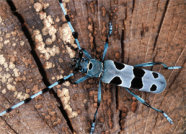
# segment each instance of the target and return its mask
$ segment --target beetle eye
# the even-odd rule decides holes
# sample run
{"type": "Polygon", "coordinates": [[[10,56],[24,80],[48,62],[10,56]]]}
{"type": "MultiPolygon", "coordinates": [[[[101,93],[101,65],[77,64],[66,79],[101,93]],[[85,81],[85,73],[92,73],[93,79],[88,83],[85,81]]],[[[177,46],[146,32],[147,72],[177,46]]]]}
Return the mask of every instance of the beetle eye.
{"type": "Polygon", "coordinates": [[[93,69],[92,68],[92,63],[90,63],[89,66],[89,70],[93,69]]]}

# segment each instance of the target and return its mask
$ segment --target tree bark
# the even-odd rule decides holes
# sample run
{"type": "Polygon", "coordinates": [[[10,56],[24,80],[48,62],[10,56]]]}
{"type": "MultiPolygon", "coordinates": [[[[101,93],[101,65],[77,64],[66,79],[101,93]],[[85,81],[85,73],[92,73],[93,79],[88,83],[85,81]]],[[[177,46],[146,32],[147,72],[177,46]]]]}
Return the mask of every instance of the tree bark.
{"type": "MultiPolygon", "coordinates": [[[[86,49],[95,59],[101,59],[108,30],[108,24],[110,20],[113,25],[113,31],[112,35],[109,39],[109,49],[105,58],[131,65],[152,61],[155,62],[163,62],[169,66],[182,66],[182,69],[174,70],[166,70],[159,66],[149,67],[146,69],[157,71],[163,74],[167,81],[167,86],[164,92],[159,94],[155,94],[133,91],[153,106],[166,112],[173,119],[174,124],[170,125],[163,115],[139,103],[129,94],[123,88],[102,83],[102,99],[97,118],[96,125],[95,134],[112,134],[119,133],[123,134],[127,133],[132,134],[167,134],[165,133],[180,134],[185,132],[184,121],[186,111],[184,110],[185,76],[185,45],[186,41],[184,35],[186,34],[184,0],[166,0],[162,1],[152,0],[80,0],[66,0],[65,6],[70,17],[73,27],[79,34],[79,39],[81,47],[86,49]]],[[[61,9],[58,0],[9,0],[5,1],[1,0],[0,3],[0,112],[48,86],[56,81],[72,72],[72,58],[78,55],[77,47],[72,36],[61,9]]],[[[89,133],[92,121],[97,104],[97,99],[98,79],[92,78],[77,85],[66,82],[61,85],[54,88],[49,92],[42,95],[33,100],[28,104],[22,106],[0,118],[0,132],[3,134],[66,134],[72,133],[83,134],[89,133]]],[[[78,74],[72,79],[76,80],[84,75],[78,74]]]]}

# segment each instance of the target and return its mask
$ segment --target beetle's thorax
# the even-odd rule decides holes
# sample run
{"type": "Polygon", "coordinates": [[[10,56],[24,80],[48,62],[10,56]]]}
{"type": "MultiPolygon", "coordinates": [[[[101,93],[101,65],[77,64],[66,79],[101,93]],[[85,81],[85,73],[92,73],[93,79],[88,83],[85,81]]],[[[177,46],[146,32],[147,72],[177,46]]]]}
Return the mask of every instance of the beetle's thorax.
{"type": "Polygon", "coordinates": [[[87,67],[87,75],[93,77],[100,77],[103,71],[103,63],[95,59],[90,59],[87,67]]]}
{"type": "Polygon", "coordinates": [[[94,77],[100,77],[103,71],[103,63],[95,59],[87,59],[89,60],[85,59],[87,60],[82,60],[80,64],[81,68],[80,72],[85,73],[86,73],[87,76],[94,77]]]}

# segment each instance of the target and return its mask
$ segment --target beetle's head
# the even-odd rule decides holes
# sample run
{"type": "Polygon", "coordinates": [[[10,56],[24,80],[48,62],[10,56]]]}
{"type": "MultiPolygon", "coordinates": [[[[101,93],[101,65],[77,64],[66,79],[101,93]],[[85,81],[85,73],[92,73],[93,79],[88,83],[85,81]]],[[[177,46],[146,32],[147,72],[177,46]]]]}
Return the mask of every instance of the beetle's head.
{"type": "Polygon", "coordinates": [[[87,72],[87,68],[89,61],[88,59],[84,58],[73,58],[73,63],[74,61],[73,67],[75,71],[80,71],[78,72],[86,73],[87,72]]]}

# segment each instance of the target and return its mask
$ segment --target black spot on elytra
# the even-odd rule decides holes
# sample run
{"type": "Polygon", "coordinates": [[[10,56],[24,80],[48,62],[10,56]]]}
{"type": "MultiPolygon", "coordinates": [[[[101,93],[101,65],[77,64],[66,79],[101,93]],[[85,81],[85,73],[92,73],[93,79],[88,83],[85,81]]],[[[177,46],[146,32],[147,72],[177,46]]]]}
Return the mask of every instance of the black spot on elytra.
{"type": "Polygon", "coordinates": [[[136,89],[139,89],[143,87],[142,79],[137,77],[136,77],[132,80],[131,85],[130,89],[131,88],[136,89]]]}
{"type": "Polygon", "coordinates": [[[126,66],[124,64],[116,62],[114,62],[115,65],[118,70],[120,70],[124,68],[126,66]]]}
{"type": "Polygon", "coordinates": [[[144,77],[142,76],[146,73],[145,72],[143,69],[138,68],[134,68],[133,71],[133,72],[136,78],[137,77],[144,77]]]}
{"type": "Polygon", "coordinates": [[[118,85],[122,83],[121,79],[119,79],[121,78],[117,76],[113,78],[110,82],[110,83],[118,85]]]}
{"type": "Polygon", "coordinates": [[[158,78],[158,74],[154,72],[152,73],[154,77],[154,78],[158,78]]]}
{"type": "Polygon", "coordinates": [[[157,86],[153,84],[151,88],[149,89],[152,91],[156,91],[157,87],[157,86]]]}
{"type": "Polygon", "coordinates": [[[135,68],[134,67],[133,72],[135,77],[134,78],[131,83],[131,87],[129,88],[138,89],[139,89],[143,87],[142,78],[145,73],[145,71],[143,69],[135,68]]]}

